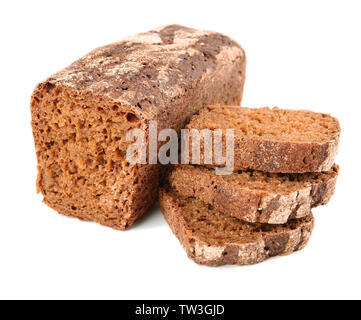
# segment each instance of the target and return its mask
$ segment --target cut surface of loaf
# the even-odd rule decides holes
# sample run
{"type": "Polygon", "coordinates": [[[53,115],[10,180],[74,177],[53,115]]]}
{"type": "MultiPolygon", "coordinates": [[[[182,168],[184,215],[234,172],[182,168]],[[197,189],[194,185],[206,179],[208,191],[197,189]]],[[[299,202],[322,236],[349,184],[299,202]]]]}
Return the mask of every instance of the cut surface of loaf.
{"type": "Polygon", "coordinates": [[[200,31],[176,25],[171,25],[127,38],[122,41],[98,48],[41,83],[36,87],[31,99],[32,126],[38,163],[38,174],[37,187],[44,197],[44,202],[60,213],[86,220],[93,220],[104,225],[123,230],[127,228],[152,205],[157,198],[158,186],[161,169],[158,165],[144,164],[145,165],[129,164],[125,157],[127,148],[132,142],[126,142],[126,134],[129,129],[138,128],[147,130],[149,121],[157,121],[158,129],[171,128],[178,130],[188,122],[191,115],[207,105],[216,103],[229,104],[240,104],[245,76],[245,55],[243,49],[235,42],[223,35],[208,31],[200,31]]]}
{"type": "Polygon", "coordinates": [[[194,197],[213,206],[217,210],[248,222],[257,223],[284,224],[290,219],[300,218],[308,215],[311,208],[326,204],[334,193],[338,172],[338,166],[334,166],[330,171],[319,173],[286,174],[272,173],[266,173],[252,170],[235,172],[229,175],[217,175],[214,169],[197,166],[185,165],[176,165],[169,176],[169,183],[174,190],[184,197],[194,197]]]}
{"type": "Polygon", "coordinates": [[[295,251],[303,249],[309,241],[313,229],[314,221],[312,214],[300,219],[290,220],[287,224],[281,225],[257,224],[249,224],[231,216],[220,213],[208,205],[196,199],[183,197],[166,188],[161,188],[159,197],[161,209],[168,223],[186,251],[189,257],[197,263],[212,266],[218,266],[227,264],[248,265],[259,263],[273,256],[290,254],[295,251]]]}
{"type": "MultiPolygon", "coordinates": [[[[256,109],[231,106],[211,106],[201,110],[198,114],[193,116],[187,127],[189,129],[208,129],[212,130],[221,129],[234,129],[235,138],[234,147],[234,169],[239,170],[251,169],[268,172],[287,173],[319,172],[330,170],[333,165],[339,142],[340,128],[339,121],[329,115],[301,110],[284,110],[277,108],[260,108],[256,109]]],[[[201,153],[201,164],[205,163],[201,153]]]]}

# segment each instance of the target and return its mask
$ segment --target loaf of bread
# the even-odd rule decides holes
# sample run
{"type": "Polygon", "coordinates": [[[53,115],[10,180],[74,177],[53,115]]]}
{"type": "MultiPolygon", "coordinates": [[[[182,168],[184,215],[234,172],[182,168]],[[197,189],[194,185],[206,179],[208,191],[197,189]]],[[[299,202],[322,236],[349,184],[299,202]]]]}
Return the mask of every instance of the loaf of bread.
{"type": "MultiPolygon", "coordinates": [[[[204,129],[217,130],[234,129],[234,170],[241,170],[249,169],[277,173],[296,173],[328,171],[332,168],[339,144],[340,128],[338,120],[326,114],[322,114],[309,111],[296,110],[283,110],[276,108],[262,108],[256,109],[225,106],[212,106],[203,109],[198,114],[193,116],[187,128],[200,130],[204,129]]],[[[204,160],[204,152],[201,152],[200,164],[207,164],[204,160]]],[[[216,165],[215,160],[211,164],[216,165]]]]}
{"type": "Polygon", "coordinates": [[[239,104],[242,96],[246,63],[244,51],[238,44],[227,37],[214,32],[196,30],[176,25],[172,25],[145,33],[96,49],[85,56],[41,83],[36,87],[31,99],[32,126],[38,163],[37,187],[44,197],[44,202],[62,214],[85,220],[93,220],[104,225],[123,230],[127,228],[153,204],[157,197],[160,169],[159,165],[143,164],[129,164],[124,156],[130,143],[125,138],[128,130],[134,128],[147,129],[150,120],[157,121],[158,129],[171,128],[180,130],[194,113],[209,104],[239,104]]]}
{"type": "Polygon", "coordinates": [[[330,171],[319,173],[312,173],[290,174],[265,173],[258,171],[239,171],[229,175],[217,175],[214,169],[204,167],[187,165],[176,165],[169,176],[169,185],[183,197],[193,197],[213,206],[218,211],[252,223],[284,224],[290,219],[300,218],[309,215],[311,208],[326,204],[334,193],[339,168],[335,165],[330,171]]]}
{"type": "Polygon", "coordinates": [[[273,256],[290,254],[305,247],[309,240],[313,229],[314,219],[311,213],[306,217],[289,221],[287,224],[281,225],[257,224],[249,224],[231,216],[220,213],[210,206],[196,199],[183,197],[166,188],[161,188],[159,197],[161,209],[168,223],[186,251],[189,257],[197,263],[212,266],[216,266],[228,264],[247,265],[259,263],[273,256]]]}

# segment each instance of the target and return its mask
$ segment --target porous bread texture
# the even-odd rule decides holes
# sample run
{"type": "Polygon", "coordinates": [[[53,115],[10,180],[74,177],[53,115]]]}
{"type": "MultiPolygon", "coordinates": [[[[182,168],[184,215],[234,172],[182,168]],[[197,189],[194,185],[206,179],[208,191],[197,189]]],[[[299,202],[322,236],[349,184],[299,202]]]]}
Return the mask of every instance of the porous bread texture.
{"type": "Polygon", "coordinates": [[[229,175],[217,175],[214,169],[188,165],[175,165],[169,176],[169,185],[183,197],[194,197],[213,206],[217,210],[223,213],[228,214],[247,222],[256,223],[283,224],[289,220],[307,216],[313,207],[326,204],[334,193],[339,167],[334,165],[330,171],[319,173],[286,174],[266,173],[252,170],[235,172],[229,175]]]}
{"type": "Polygon", "coordinates": [[[214,32],[196,30],[176,25],[171,25],[134,36],[94,50],[68,67],[39,84],[35,89],[31,99],[32,126],[38,163],[37,189],[44,195],[44,202],[62,214],[96,222],[120,230],[126,229],[152,205],[157,198],[159,178],[163,171],[159,165],[130,165],[125,158],[126,150],[130,143],[125,141],[127,131],[132,128],[147,129],[150,120],[157,121],[158,129],[171,128],[178,130],[184,126],[192,114],[209,104],[219,103],[228,104],[240,104],[245,76],[245,53],[238,44],[227,37],[214,32]]]}
{"type": "Polygon", "coordinates": [[[170,227],[183,246],[189,257],[199,264],[211,266],[217,266],[229,264],[244,265],[250,265],[262,262],[268,258],[280,255],[287,255],[304,248],[310,239],[314,224],[314,219],[311,212],[307,217],[291,220],[285,225],[253,224],[247,223],[231,216],[220,213],[208,205],[196,199],[183,197],[166,188],[161,188],[159,198],[161,209],[170,227]]]}
{"type": "MultiPolygon", "coordinates": [[[[186,128],[199,130],[206,129],[214,130],[219,129],[234,129],[235,138],[234,145],[234,170],[244,170],[249,169],[277,173],[296,173],[328,171],[332,168],[339,144],[340,128],[339,121],[329,115],[302,110],[282,110],[276,107],[272,109],[267,107],[256,109],[232,106],[212,106],[202,109],[198,114],[193,116],[186,128]]],[[[200,164],[204,164],[203,151],[200,164]]],[[[214,159],[212,164],[216,165],[214,159]]]]}
{"type": "Polygon", "coordinates": [[[125,229],[133,223],[137,216],[146,210],[149,204],[157,198],[157,188],[152,184],[157,180],[159,175],[157,166],[129,165],[125,157],[125,151],[130,142],[125,142],[125,132],[132,128],[141,128],[141,123],[128,109],[115,104],[110,107],[106,102],[99,98],[88,101],[84,95],[80,93],[71,94],[65,87],[54,87],[50,89],[44,87],[44,91],[40,91],[42,96],[33,96],[33,124],[38,162],[38,176],[37,183],[38,191],[42,192],[46,204],[63,214],[76,217],[83,220],[94,220],[102,224],[118,229],[125,229]]]}

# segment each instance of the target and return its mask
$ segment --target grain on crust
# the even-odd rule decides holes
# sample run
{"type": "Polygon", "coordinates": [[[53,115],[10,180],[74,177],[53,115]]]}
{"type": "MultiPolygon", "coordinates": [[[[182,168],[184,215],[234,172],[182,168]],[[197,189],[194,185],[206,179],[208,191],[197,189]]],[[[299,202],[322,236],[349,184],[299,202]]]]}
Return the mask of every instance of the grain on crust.
{"type": "Polygon", "coordinates": [[[321,173],[283,174],[273,174],[250,170],[235,172],[230,175],[217,175],[214,169],[188,165],[175,165],[169,176],[169,183],[174,190],[184,197],[194,197],[213,206],[217,210],[223,213],[228,214],[247,222],[256,223],[283,224],[292,219],[304,217],[308,215],[312,207],[327,204],[334,192],[339,169],[336,165],[329,171],[321,173]]]}
{"type": "Polygon", "coordinates": [[[230,216],[222,214],[200,201],[193,198],[185,198],[166,188],[161,188],[159,197],[161,209],[172,230],[183,246],[189,257],[199,264],[211,266],[217,266],[229,264],[244,265],[250,265],[262,262],[271,257],[282,255],[287,255],[304,248],[310,239],[314,224],[314,219],[311,213],[306,217],[299,219],[291,220],[285,225],[250,224],[230,216]]]}
{"type": "MultiPolygon", "coordinates": [[[[256,109],[231,106],[212,106],[201,110],[198,114],[193,116],[187,127],[189,129],[208,129],[212,130],[223,129],[234,129],[235,134],[234,151],[234,170],[244,170],[249,169],[267,172],[284,173],[296,173],[329,171],[333,165],[339,144],[340,128],[339,121],[329,115],[301,110],[284,110],[277,108],[262,108],[256,109]]],[[[200,164],[204,164],[204,158],[202,152],[200,164]]]]}
{"type": "Polygon", "coordinates": [[[176,25],[171,25],[134,36],[94,50],[69,66],[40,83],[35,89],[31,99],[32,126],[38,163],[37,187],[44,197],[44,202],[60,213],[86,220],[93,220],[104,225],[122,230],[126,229],[156,201],[159,181],[163,169],[157,165],[130,165],[125,158],[127,147],[132,143],[125,140],[127,130],[134,128],[147,129],[150,120],[157,121],[159,130],[166,128],[181,129],[188,121],[190,116],[206,105],[215,103],[239,104],[242,96],[246,63],[244,51],[236,42],[221,34],[208,31],[200,31],[176,25]]]}

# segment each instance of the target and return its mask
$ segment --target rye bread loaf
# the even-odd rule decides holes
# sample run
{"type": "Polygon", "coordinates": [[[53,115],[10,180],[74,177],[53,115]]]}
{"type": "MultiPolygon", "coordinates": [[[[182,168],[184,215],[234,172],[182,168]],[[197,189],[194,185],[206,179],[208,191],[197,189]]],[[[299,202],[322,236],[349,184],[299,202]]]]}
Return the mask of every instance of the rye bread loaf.
{"type": "Polygon", "coordinates": [[[217,175],[214,169],[197,166],[185,165],[176,165],[169,176],[169,185],[183,197],[194,197],[213,206],[217,210],[248,222],[255,223],[284,224],[289,220],[307,216],[313,207],[326,204],[334,193],[338,172],[338,166],[334,166],[330,171],[319,173],[309,173],[293,174],[265,173],[258,171],[239,171],[229,175],[217,175]]]}
{"type": "Polygon", "coordinates": [[[189,257],[197,263],[212,266],[218,266],[228,264],[247,265],[259,263],[273,256],[290,254],[305,247],[309,240],[313,229],[314,221],[312,214],[300,219],[291,220],[285,225],[253,224],[247,223],[231,216],[220,213],[201,201],[191,198],[183,197],[165,188],[161,188],[159,198],[161,209],[172,230],[183,246],[189,257]]]}
{"type": "MultiPolygon", "coordinates": [[[[340,128],[339,121],[329,115],[301,110],[287,110],[264,108],[255,109],[230,106],[212,106],[204,109],[192,117],[187,129],[208,129],[212,130],[221,129],[234,129],[235,140],[234,145],[234,170],[242,170],[249,169],[267,172],[286,173],[320,172],[330,170],[333,165],[339,142],[340,128]]],[[[202,151],[200,164],[204,164],[204,157],[202,151]]],[[[215,165],[214,160],[211,164],[215,165]]]]}
{"type": "Polygon", "coordinates": [[[127,228],[153,204],[157,197],[159,177],[161,170],[158,165],[130,165],[125,159],[126,149],[132,143],[125,140],[127,130],[134,128],[147,129],[150,120],[157,121],[159,130],[166,128],[181,129],[193,114],[208,104],[239,104],[242,96],[246,63],[244,51],[236,42],[221,34],[208,31],[200,31],[176,25],[172,25],[134,36],[121,41],[96,49],[85,56],[41,83],[36,87],[31,99],[32,126],[38,163],[37,188],[43,195],[46,204],[63,214],[85,220],[93,220],[104,225],[123,230],[127,228]]]}

